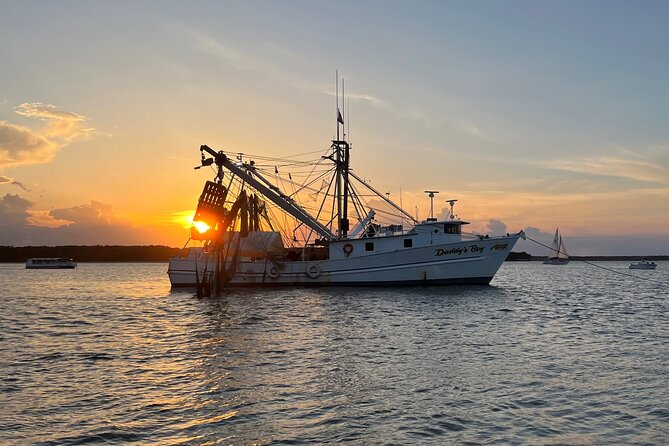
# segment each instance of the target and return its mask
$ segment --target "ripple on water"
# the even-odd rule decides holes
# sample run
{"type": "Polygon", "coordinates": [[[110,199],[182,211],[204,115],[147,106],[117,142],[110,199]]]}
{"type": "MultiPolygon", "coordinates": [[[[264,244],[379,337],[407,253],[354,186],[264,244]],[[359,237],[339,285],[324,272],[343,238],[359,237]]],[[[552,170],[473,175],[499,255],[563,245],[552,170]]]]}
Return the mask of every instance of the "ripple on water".
{"type": "MultiPolygon", "coordinates": [[[[160,444],[298,444],[344,443],[365,444],[663,444],[667,437],[669,318],[667,288],[607,275],[577,263],[558,270],[529,262],[504,265],[490,287],[238,290],[219,298],[197,300],[189,291],[170,291],[163,264],[88,264],[62,275],[36,274],[13,265],[0,265],[0,289],[7,290],[0,303],[0,392],[10,404],[0,404],[0,443],[23,444],[155,443],[160,444]]],[[[669,265],[661,264],[654,277],[667,281],[669,265]]]]}

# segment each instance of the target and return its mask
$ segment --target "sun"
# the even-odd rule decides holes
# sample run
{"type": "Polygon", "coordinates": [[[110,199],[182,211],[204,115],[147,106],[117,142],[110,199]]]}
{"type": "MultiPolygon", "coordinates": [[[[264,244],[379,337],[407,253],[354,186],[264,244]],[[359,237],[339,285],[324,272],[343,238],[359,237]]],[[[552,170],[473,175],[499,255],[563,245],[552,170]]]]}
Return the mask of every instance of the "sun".
{"type": "Polygon", "coordinates": [[[206,233],[210,228],[210,226],[206,223],[202,221],[193,221],[192,224],[196,229],[196,230],[202,234],[206,233]]]}

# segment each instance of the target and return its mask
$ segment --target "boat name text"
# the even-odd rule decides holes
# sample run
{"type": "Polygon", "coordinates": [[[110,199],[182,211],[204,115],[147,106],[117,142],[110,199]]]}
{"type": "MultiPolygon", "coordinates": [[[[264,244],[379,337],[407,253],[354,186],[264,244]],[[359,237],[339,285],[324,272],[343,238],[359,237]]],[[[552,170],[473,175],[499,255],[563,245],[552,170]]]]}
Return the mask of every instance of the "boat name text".
{"type": "Polygon", "coordinates": [[[484,251],[484,246],[476,245],[471,245],[468,247],[459,247],[448,249],[439,248],[435,250],[435,256],[454,255],[459,255],[470,252],[475,253],[480,253],[484,251]]]}

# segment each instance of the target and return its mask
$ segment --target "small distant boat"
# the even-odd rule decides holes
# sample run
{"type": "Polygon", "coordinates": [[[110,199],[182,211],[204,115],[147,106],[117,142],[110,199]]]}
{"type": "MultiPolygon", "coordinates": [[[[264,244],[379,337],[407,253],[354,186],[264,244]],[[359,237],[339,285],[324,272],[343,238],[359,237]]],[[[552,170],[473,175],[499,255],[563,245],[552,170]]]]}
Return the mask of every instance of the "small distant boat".
{"type": "Polygon", "coordinates": [[[26,263],[26,269],[72,269],[77,267],[77,263],[72,260],[74,259],[60,258],[29,258],[26,263]]]}
{"type": "Polygon", "coordinates": [[[550,265],[565,265],[569,263],[569,257],[566,250],[563,240],[559,232],[559,228],[556,230],[552,246],[549,252],[547,259],[542,263],[550,265]]]}
{"type": "Polygon", "coordinates": [[[654,262],[650,262],[642,258],[641,261],[629,264],[629,269],[644,269],[651,270],[656,268],[657,264],[654,262]]]}

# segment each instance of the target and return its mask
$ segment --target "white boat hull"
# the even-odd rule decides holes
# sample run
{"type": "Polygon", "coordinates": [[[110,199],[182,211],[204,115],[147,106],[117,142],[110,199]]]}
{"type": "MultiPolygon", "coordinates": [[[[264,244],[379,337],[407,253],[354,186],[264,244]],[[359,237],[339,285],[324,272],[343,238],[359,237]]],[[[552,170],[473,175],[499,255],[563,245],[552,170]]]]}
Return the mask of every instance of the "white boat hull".
{"type": "MultiPolygon", "coordinates": [[[[244,286],[318,286],[425,285],[470,284],[488,284],[492,279],[517,241],[520,235],[479,240],[473,240],[374,254],[361,257],[314,261],[287,261],[274,263],[265,259],[239,261],[231,282],[225,285],[229,287],[244,286]]],[[[170,260],[168,273],[173,287],[195,287],[206,271],[210,273],[215,270],[215,260],[203,257],[198,260],[178,257],[170,260]]]]}
{"type": "Polygon", "coordinates": [[[649,270],[653,270],[656,268],[656,264],[630,264],[629,267],[629,269],[636,269],[649,270]]]}
{"type": "Polygon", "coordinates": [[[77,267],[77,265],[74,261],[61,258],[31,258],[26,261],[26,269],[73,269],[77,267]]]}

